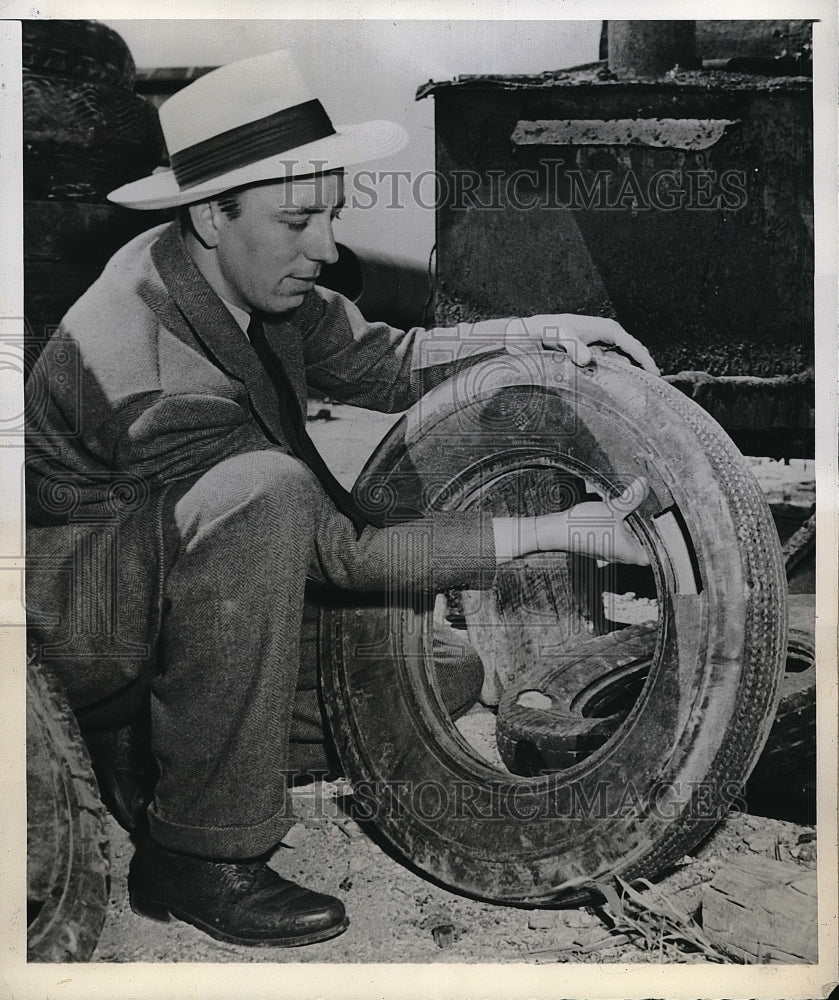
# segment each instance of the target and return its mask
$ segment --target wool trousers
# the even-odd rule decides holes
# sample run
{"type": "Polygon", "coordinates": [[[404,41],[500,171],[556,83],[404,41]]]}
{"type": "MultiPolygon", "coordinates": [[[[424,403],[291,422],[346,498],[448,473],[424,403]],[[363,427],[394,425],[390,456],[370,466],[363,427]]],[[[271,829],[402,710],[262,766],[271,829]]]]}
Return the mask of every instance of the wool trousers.
{"type": "MultiPolygon", "coordinates": [[[[289,777],[295,771],[319,770],[326,765],[317,673],[317,605],[307,599],[307,581],[319,579],[315,548],[319,504],[312,502],[312,490],[320,488],[307,468],[294,458],[273,450],[235,456],[219,463],[174,495],[165,516],[167,563],[158,665],[151,689],[152,749],[161,772],[149,813],[150,835],[164,847],[210,858],[243,859],[261,855],[277,845],[293,823],[288,794],[289,777]]],[[[444,698],[451,712],[461,711],[475,701],[483,678],[480,660],[451,644],[434,641],[444,698]]]]}

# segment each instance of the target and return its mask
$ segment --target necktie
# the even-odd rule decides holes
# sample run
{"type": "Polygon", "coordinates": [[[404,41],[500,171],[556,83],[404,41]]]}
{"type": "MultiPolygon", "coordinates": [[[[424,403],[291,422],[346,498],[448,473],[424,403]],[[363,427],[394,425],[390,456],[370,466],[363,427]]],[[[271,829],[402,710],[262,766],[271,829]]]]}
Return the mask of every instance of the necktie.
{"type": "Polygon", "coordinates": [[[351,520],[358,536],[369,523],[352,496],[337,480],[327,466],[307,431],[294,389],[280,360],[268,344],[262,319],[256,312],[251,318],[247,333],[253,347],[275,387],[279,398],[279,410],[280,420],[289,446],[294,454],[314,472],[324,489],[340,511],[351,520]]]}

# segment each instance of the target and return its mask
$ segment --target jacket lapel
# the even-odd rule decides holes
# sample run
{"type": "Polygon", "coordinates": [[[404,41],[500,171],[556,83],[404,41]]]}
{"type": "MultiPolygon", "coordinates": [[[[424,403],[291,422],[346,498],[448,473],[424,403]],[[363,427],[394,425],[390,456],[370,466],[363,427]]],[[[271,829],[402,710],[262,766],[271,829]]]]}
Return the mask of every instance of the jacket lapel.
{"type": "MultiPolygon", "coordinates": [[[[277,391],[248,340],[228,310],[207,282],[185,248],[178,223],[174,224],[160,236],[152,248],[152,257],[160,275],[181,315],[188,325],[194,337],[219,368],[243,385],[258,416],[277,439],[286,440],[280,421],[277,391]]],[[[294,325],[288,321],[266,326],[266,334],[287,370],[301,405],[300,393],[305,399],[305,372],[302,368],[302,348],[297,342],[299,335],[294,325]],[[299,355],[296,365],[294,355],[299,355]]]]}

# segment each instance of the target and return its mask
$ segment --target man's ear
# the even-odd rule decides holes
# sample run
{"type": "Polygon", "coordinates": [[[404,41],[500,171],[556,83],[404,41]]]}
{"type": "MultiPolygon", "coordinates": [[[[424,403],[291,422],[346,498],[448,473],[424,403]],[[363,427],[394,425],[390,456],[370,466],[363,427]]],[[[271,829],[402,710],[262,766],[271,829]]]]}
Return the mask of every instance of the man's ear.
{"type": "Polygon", "coordinates": [[[188,210],[192,229],[198,239],[206,249],[213,249],[219,244],[219,225],[221,217],[220,211],[216,203],[209,201],[188,206],[188,210]]]}

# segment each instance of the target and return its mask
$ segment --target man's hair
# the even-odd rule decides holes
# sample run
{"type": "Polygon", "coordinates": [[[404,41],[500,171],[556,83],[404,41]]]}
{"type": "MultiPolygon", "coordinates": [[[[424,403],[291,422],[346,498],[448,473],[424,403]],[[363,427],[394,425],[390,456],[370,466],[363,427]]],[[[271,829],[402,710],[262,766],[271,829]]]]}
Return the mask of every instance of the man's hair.
{"type": "MultiPolygon", "coordinates": [[[[230,219],[237,219],[241,214],[240,189],[224,192],[219,196],[213,199],[217,202],[223,213],[230,219]]],[[[192,227],[189,205],[177,207],[175,214],[176,216],[187,229],[192,227]]]]}
{"type": "Polygon", "coordinates": [[[230,219],[237,219],[241,214],[241,204],[239,198],[239,192],[235,190],[222,193],[215,199],[223,213],[230,219]]]}

